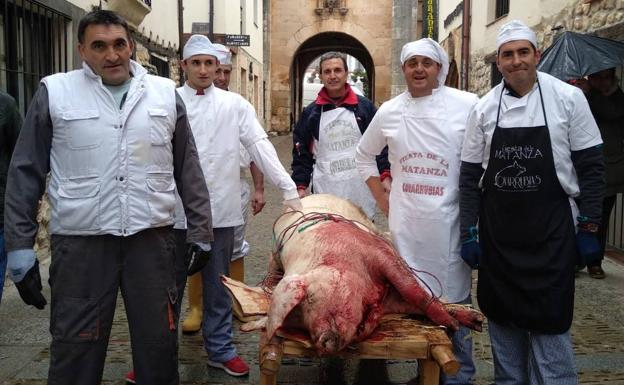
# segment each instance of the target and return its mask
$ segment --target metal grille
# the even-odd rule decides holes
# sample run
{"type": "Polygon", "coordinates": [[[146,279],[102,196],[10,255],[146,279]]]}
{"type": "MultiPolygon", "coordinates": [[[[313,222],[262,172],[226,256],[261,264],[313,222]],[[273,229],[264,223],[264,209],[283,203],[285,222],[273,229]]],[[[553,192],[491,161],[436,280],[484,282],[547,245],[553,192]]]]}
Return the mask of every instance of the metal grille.
{"type": "Polygon", "coordinates": [[[34,1],[24,0],[0,0],[0,27],[0,89],[4,90],[15,98],[23,115],[25,115],[28,106],[39,84],[40,79],[50,74],[67,71],[69,51],[68,42],[68,29],[69,17],[34,1]]]}
{"type": "Polygon", "coordinates": [[[500,17],[508,14],[509,12],[509,0],[496,0],[496,3],[495,18],[499,18],[500,17]]]}

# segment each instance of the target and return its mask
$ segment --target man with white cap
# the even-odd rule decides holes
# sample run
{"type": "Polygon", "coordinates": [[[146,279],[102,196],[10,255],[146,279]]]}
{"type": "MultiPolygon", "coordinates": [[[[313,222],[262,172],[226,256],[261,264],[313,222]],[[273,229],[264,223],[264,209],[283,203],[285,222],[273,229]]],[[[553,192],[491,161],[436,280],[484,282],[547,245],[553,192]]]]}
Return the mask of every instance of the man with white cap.
{"type": "Polygon", "coordinates": [[[514,20],[502,26],[497,37],[497,66],[503,75],[503,81],[482,98],[470,114],[463,146],[460,178],[462,249],[462,256],[479,268],[477,294],[480,307],[489,320],[489,331],[495,367],[495,381],[497,385],[526,384],[576,384],[577,380],[572,343],[569,331],[573,316],[574,294],[574,272],[577,256],[592,260],[600,253],[595,233],[600,222],[604,175],[600,133],[582,91],[536,69],[540,57],[535,33],[520,21],[514,20]],[[574,222],[573,196],[580,202],[577,227],[574,222]]]}
{"type": "MultiPolygon", "coordinates": [[[[470,303],[471,269],[460,257],[458,182],[460,161],[459,156],[466,122],[470,109],[479,101],[476,95],[444,86],[449,67],[448,57],[440,45],[431,39],[426,38],[405,44],[401,53],[402,68],[407,85],[406,91],[382,105],[363,136],[357,148],[356,162],[360,173],[372,192],[380,207],[389,207],[389,227],[393,241],[400,254],[434,295],[453,303],[470,303]],[[391,187],[389,202],[380,181],[374,158],[387,145],[391,168],[391,187]]],[[[452,336],[455,350],[461,365],[458,375],[443,378],[444,384],[471,384],[475,372],[472,356],[472,342],[469,330],[463,327],[452,336]]]]}
{"type": "Polygon", "coordinates": [[[246,375],[249,371],[247,364],[238,356],[232,341],[232,324],[231,299],[220,280],[220,275],[228,273],[233,250],[234,228],[243,223],[240,199],[240,143],[249,153],[251,158],[274,185],[283,192],[285,206],[298,211],[301,207],[295,185],[281,164],[274,149],[257,119],[253,107],[240,95],[219,89],[213,84],[219,63],[218,59],[220,55],[209,39],[202,35],[192,35],[184,46],[182,66],[188,80],[177,91],[186,104],[191,129],[195,138],[205,180],[211,192],[210,197],[213,214],[214,241],[211,245],[213,257],[201,272],[203,288],[203,316],[202,331],[205,348],[209,356],[208,365],[225,370],[229,374],[235,376],[246,375]]]}
{"type": "MultiPolygon", "coordinates": [[[[264,190],[264,176],[255,163],[251,161],[249,154],[241,143],[240,148],[240,167],[241,207],[244,224],[234,227],[234,248],[229,269],[231,278],[240,281],[244,281],[244,257],[249,253],[250,247],[245,238],[245,230],[248,217],[251,191],[245,175],[247,169],[250,170],[254,186],[254,192],[251,198],[252,215],[255,215],[261,211],[265,205],[264,190]]],[[[187,288],[189,308],[187,315],[182,324],[182,332],[187,333],[195,333],[201,328],[203,309],[202,282],[201,274],[195,274],[188,279],[187,288]]],[[[230,49],[220,44],[213,44],[219,54],[219,63],[213,85],[228,92],[232,67],[232,55],[230,49]]],[[[232,313],[239,319],[244,321],[244,316],[238,312],[235,306],[232,313]]]]}

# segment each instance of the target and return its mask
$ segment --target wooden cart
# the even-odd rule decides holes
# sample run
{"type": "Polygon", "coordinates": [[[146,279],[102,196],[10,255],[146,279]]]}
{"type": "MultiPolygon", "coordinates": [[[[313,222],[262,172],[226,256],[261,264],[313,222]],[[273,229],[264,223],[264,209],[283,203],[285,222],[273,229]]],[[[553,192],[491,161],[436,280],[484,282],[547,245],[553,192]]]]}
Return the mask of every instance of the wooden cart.
{"type": "MultiPolygon", "coordinates": [[[[438,385],[440,370],[447,374],[455,374],[459,369],[459,364],[452,353],[452,344],[443,328],[431,325],[424,321],[411,318],[405,315],[390,315],[383,318],[379,326],[367,340],[350,346],[335,356],[345,358],[376,359],[418,359],[419,385],[438,385]]],[[[263,333],[260,339],[260,385],[277,385],[277,379],[283,356],[296,357],[314,357],[315,352],[309,339],[301,335],[289,335],[278,329],[278,338],[273,338],[269,343],[263,333]]],[[[232,295],[235,306],[246,315],[256,315],[267,314],[269,299],[260,289],[248,287],[241,283],[223,276],[223,281],[232,295]]]]}

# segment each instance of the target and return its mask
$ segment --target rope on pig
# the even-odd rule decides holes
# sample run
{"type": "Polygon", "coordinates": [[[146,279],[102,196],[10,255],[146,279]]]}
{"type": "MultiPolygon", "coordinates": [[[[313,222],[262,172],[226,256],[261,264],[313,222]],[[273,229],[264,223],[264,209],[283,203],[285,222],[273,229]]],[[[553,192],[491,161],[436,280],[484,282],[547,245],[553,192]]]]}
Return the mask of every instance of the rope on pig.
{"type": "MultiPolygon", "coordinates": [[[[313,212],[305,213],[297,211],[302,216],[286,227],[276,236],[275,231],[275,227],[278,221],[286,214],[293,214],[293,211],[289,211],[282,214],[274,221],[273,228],[273,239],[274,247],[272,253],[272,257],[281,268],[281,251],[285,243],[289,241],[296,232],[300,233],[321,222],[330,220],[337,223],[345,223],[350,225],[358,230],[366,232],[370,234],[377,239],[383,242],[396,252],[393,244],[388,240],[374,231],[367,231],[367,226],[359,221],[348,219],[339,214],[335,214],[319,212],[313,212]]],[[[419,276],[420,273],[429,275],[434,278],[442,290],[442,284],[435,275],[429,272],[422,270],[418,270],[410,267],[399,254],[399,260],[403,261],[414,274],[415,278],[432,293],[434,292],[424,279],[419,276]]],[[[274,272],[269,272],[260,283],[261,287],[268,293],[269,287],[271,282],[279,282],[283,275],[280,276],[274,272]]],[[[434,296],[438,300],[440,296],[434,296]]]]}
{"type": "Polygon", "coordinates": [[[441,283],[437,277],[434,274],[424,270],[420,270],[413,268],[408,265],[408,267],[414,274],[414,275],[421,284],[426,287],[431,294],[432,294],[432,298],[440,299],[442,295],[437,296],[433,294],[434,292],[428,284],[418,275],[419,273],[426,274],[432,277],[437,283],[440,288],[440,293],[442,293],[444,289],[443,288],[441,283]]]}

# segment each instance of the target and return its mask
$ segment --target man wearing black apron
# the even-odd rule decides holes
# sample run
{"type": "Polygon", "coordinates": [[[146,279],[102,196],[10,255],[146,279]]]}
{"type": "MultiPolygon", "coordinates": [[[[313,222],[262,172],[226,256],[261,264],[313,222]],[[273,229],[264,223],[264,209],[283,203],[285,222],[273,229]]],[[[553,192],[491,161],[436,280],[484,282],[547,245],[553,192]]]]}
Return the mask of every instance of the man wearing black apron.
{"type": "Polygon", "coordinates": [[[479,269],[477,295],[480,308],[488,318],[497,385],[542,384],[577,384],[577,378],[570,332],[574,301],[574,270],[577,258],[594,259],[600,251],[595,233],[600,222],[604,172],[600,134],[581,90],[535,70],[540,57],[534,32],[519,21],[512,21],[502,27],[497,38],[497,65],[504,78],[503,82],[482,98],[469,117],[462,153],[462,166],[460,174],[460,208],[463,258],[479,269]],[[576,197],[580,203],[578,213],[572,197],[576,197]],[[578,234],[575,234],[575,215],[578,220],[578,234]]]}

